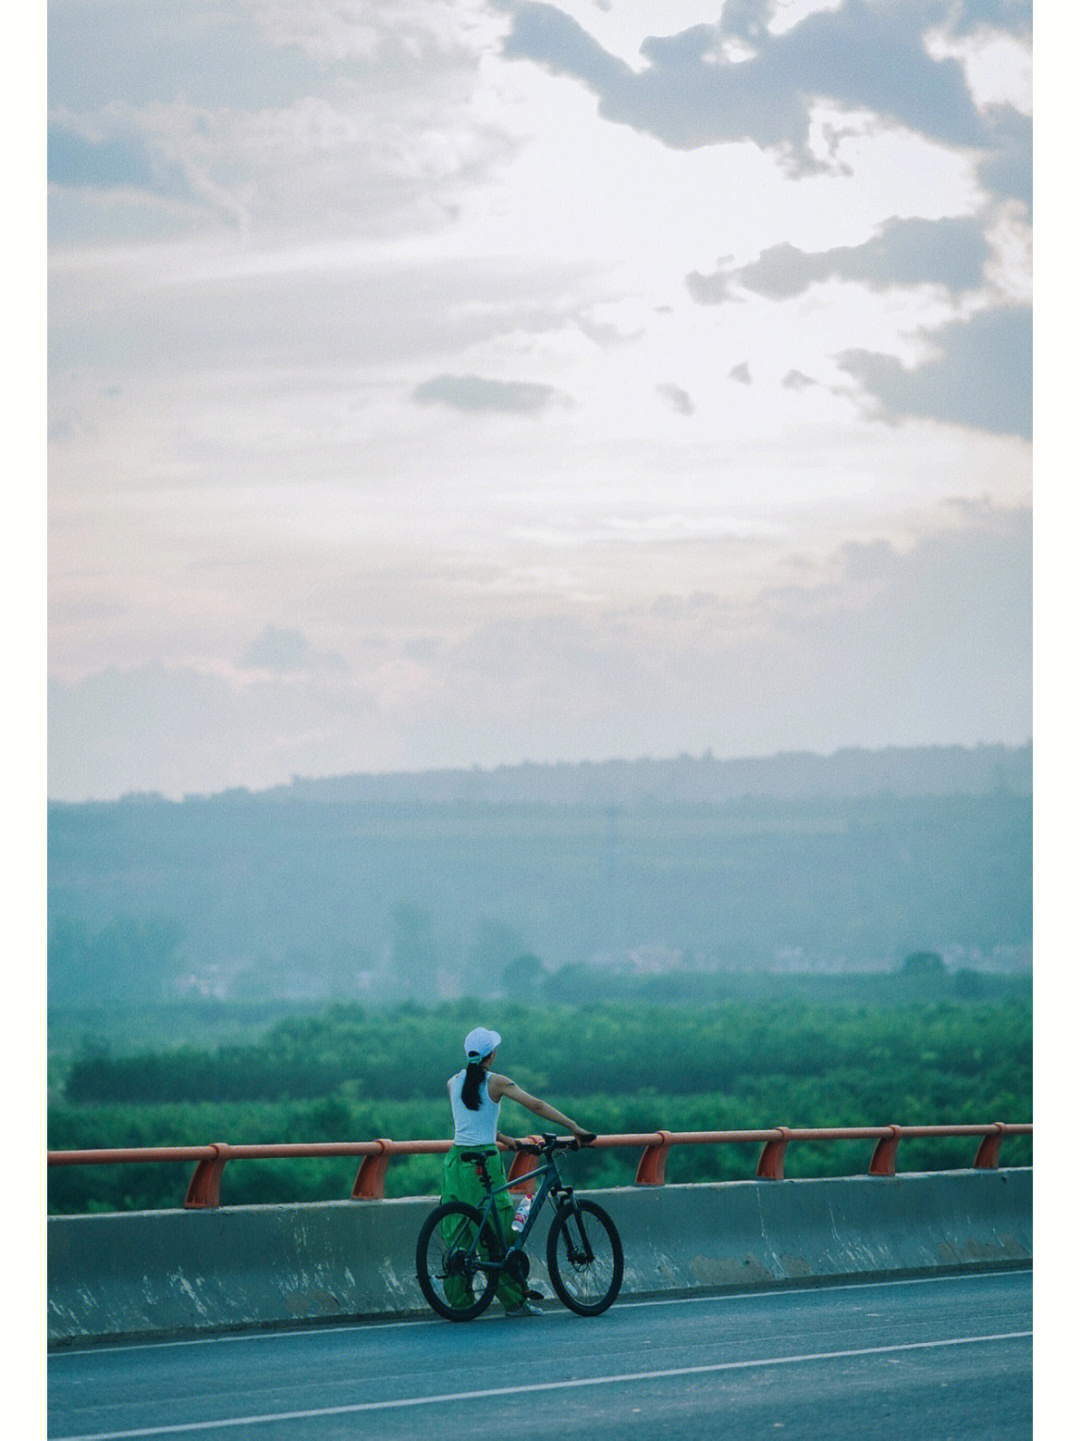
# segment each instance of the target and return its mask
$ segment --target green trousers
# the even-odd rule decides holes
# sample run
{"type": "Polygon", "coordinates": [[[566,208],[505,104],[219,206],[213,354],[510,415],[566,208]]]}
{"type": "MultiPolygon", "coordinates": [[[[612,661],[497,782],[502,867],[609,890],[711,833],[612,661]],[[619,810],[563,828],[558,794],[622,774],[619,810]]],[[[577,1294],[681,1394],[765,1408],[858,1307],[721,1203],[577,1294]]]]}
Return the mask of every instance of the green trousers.
{"type": "MultiPolygon", "coordinates": [[[[452,1147],[445,1157],[441,1201],[446,1202],[456,1200],[481,1208],[487,1194],[474,1163],[461,1161],[462,1149],[484,1154],[486,1172],[494,1187],[505,1184],[505,1177],[497,1146],[452,1147]]],[[[504,1245],[510,1244],[515,1204],[508,1191],[495,1195],[495,1206],[504,1245]]],[[[511,1309],[520,1305],[524,1299],[524,1286],[503,1273],[498,1280],[496,1295],[503,1306],[511,1309]]],[[[472,1299],[470,1284],[461,1278],[448,1278],[446,1285],[447,1298],[452,1306],[466,1306],[472,1299]]],[[[449,1244],[453,1239],[448,1230],[453,1231],[455,1222],[443,1220],[443,1235],[449,1244]]],[[[494,1239],[489,1242],[486,1236],[480,1241],[488,1255],[494,1248],[494,1239]]]]}

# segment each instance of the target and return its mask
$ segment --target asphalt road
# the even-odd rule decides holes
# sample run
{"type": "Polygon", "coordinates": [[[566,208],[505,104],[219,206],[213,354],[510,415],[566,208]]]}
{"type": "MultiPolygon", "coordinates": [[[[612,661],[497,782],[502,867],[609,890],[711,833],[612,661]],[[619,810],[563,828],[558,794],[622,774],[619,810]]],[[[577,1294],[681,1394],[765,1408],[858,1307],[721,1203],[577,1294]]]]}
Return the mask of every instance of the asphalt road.
{"type": "Polygon", "coordinates": [[[99,1441],[172,1436],[232,1441],[448,1440],[476,1436],[636,1441],[771,1437],[807,1441],[886,1435],[925,1441],[1026,1441],[1032,1436],[1032,1276],[1024,1271],[619,1303],[601,1318],[577,1318],[552,1301],[542,1316],[509,1321],[497,1310],[467,1325],[425,1319],[57,1352],[48,1364],[49,1437],[99,1441]]]}

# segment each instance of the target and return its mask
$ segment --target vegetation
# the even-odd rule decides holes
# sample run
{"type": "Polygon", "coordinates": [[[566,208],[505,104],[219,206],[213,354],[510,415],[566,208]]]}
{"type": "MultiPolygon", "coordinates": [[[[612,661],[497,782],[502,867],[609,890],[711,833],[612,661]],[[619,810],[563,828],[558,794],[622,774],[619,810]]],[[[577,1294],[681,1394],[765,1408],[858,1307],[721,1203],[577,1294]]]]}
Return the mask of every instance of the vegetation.
{"type": "Polygon", "coordinates": [[[583,966],[596,962],[629,975],[678,967],[690,972],[893,969],[909,954],[925,953],[981,969],[1029,966],[1032,931],[1032,797],[1003,788],[983,794],[744,797],[714,803],[637,796],[625,803],[321,800],[228,794],[216,798],[49,807],[49,1004],[143,1004],[200,995],[242,1002],[354,1000],[366,1005],[523,994],[572,1003],[590,998],[583,966]]]}
{"type": "MultiPolygon", "coordinates": [[[[515,1080],[601,1132],[748,1129],[782,1124],[807,1127],[1031,1120],[1032,1017],[1029,984],[981,976],[971,981],[920,961],[888,978],[760,978],[714,985],[712,998],[680,1004],[655,996],[564,1005],[509,1002],[483,1008],[483,1019],[505,1036],[498,1063],[515,1080]]],[[[107,1041],[86,1039],[55,1069],[49,1124],[49,1148],[311,1141],[438,1138],[449,1135],[444,1081],[459,1065],[460,1036],[477,1020],[479,1002],[468,1000],[431,1008],[408,1004],[374,1012],[349,1004],[280,1018],[262,1032],[204,1047],[188,1042],[171,1048],[116,1051],[107,1041]]],[[[48,1203],[54,1212],[181,1205],[190,1167],[142,1165],[52,1169],[48,1203]]],[[[356,1163],[342,1160],[233,1163],[224,1174],[223,1199],[230,1204],[347,1197],[356,1163]]],[[[667,1165],[671,1181],[752,1177],[756,1148],[676,1148],[667,1165]]],[[[824,1146],[792,1145],[785,1168],[791,1176],[860,1173],[869,1163],[866,1143],[824,1146]]],[[[617,1150],[580,1155],[570,1164],[582,1185],[628,1184],[637,1153],[617,1150]]],[[[905,1142],[899,1158],[903,1170],[970,1165],[971,1142],[905,1142]]],[[[439,1157],[394,1161],[386,1176],[389,1196],[438,1191],[439,1157]]],[[[507,1104],[503,1128],[521,1135],[534,1129],[529,1113],[507,1104]]],[[[1008,1141],[1005,1164],[1031,1164],[1030,1142],[1008,1141]]]]}

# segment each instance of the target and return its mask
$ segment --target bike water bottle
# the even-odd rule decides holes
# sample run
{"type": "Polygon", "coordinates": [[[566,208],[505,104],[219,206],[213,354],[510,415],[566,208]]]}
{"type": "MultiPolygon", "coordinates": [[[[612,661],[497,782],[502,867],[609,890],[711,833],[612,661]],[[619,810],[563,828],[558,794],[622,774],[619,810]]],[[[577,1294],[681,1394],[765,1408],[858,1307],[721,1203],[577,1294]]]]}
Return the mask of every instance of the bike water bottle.
{"type": "Polygon", "coordinates": [[[522,1230],[529,1213],[532,1202],[532,1197],[526,1193],[520,1198],[512,1223],[512,1229],[518,1233],[522,1230]]]}

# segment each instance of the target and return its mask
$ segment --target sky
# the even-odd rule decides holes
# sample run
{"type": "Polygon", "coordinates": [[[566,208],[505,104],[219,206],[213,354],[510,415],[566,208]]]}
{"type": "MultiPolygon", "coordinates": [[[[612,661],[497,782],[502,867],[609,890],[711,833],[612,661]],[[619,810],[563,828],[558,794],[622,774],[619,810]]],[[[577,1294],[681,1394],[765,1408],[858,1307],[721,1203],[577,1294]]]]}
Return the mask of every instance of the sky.
{"type": "Polygon", "coordinates": [[[48,32],[48,795],[71,801],[156,790],[173,797],[338,773],[703,753],[730,756],[891,745],[1023,743],[1032,737],[1032,7],[1009,0],[282,0],[49,0],[48,32]]]}

